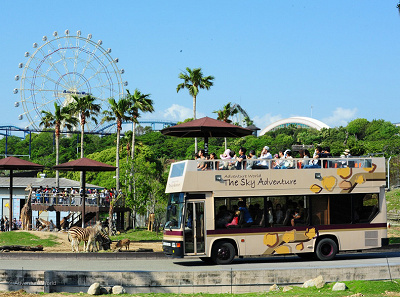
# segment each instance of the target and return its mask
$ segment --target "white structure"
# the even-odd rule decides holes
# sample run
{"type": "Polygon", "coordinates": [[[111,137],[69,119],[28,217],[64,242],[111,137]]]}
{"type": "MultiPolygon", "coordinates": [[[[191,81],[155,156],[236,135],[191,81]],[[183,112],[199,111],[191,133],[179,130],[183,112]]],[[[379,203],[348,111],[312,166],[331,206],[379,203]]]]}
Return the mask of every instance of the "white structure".
{"type": "Polygon", "coordinates": [[[318,120],[312,118],[306,117],[292,117],[290,118],[283,119],[275,122],[262,129],[259,135],[263,135],[268,132],[271,131],[281,128],[288,127],[293,125],[299,128],[313,128],[319,130],[323,128],[330,128],[329,126],[322,122],[318,120]]]}

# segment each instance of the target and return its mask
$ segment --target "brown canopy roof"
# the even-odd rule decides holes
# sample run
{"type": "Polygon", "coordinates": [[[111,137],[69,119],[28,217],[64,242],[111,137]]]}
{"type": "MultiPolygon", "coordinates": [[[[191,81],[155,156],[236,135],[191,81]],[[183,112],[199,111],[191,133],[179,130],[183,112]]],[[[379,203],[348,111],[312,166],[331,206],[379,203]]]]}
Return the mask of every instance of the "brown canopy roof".
{"type": "Polygon", "coordinates": [[[0,169],[7,170],[36,170],[34,169],[40,170],[44,168],[44,166],[28,161],[14,157],[11,156],[0,160],[0,169]]]}
{"type": "Polygon", "coordinates": [[[221,137],[240,137],[244,136],[251,135],[253,131],[239,126],[234,125],[218,120],[207,117],[199,119],[173,126],[162,129],[161,133],[165,135],[180,137],[221,137]]]}
{"type": "Polygon", "coordinates": [[[116,167],[103,163],[93,160],[86,158],[81,158],[76,160],[75,160],[54,166],[53,165],[53,169],[67,171],[115,171],[116,167]]]}

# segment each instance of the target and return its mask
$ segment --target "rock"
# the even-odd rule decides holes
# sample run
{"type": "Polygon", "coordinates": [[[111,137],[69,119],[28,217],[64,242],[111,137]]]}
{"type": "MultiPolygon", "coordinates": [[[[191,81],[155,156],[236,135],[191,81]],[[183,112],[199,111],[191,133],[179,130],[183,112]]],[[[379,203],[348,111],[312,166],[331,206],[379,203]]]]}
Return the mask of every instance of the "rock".
{"type": "Polygon", "coordinates": [[[336,283],[335,283],[332,289],[332,291],[343,291],[347,289],[346,285],[344,283],[338,282],[336,283]]]}
{"type": "Polygon", "coordinates": [[[284,289],[281,291],[285,292],[289,291],[293,289],[294,288],[290,286],[286,286],[282,288],[284,289]]]}
{"type": "Polygon", "coordinates": [[[303,282],[302,288],[306,288],[311,287],[321,288],[324,287],[325,283],[325,282],[322,276],[321,275],[313,279],[307,280],[304,284],[303,282]]]}
{"type": "Polygon", "coordinates": [[[112,288],[110,287],[100,287],[100,293],[101,295],[110,294],[112,293],[112,288]]]}
{"type": "Polygon", "coordinates": [[[314,287],[315,285],[314,281],[312,280],[314,279],[310,279],[303,283],[302,288],[314,287]]]}
{"type": "Polygon", "coordinates": [[[271,292],[275,292],[280,291],[280,289],[278,285],[275,284],[273,285],[269,288],[270,293],[271,292]]]}
{"type": "Polygon", "coordinates": [[[316,288],[323,288],[325,284],[325,282],[322,276],[320,274],[318,277],[313,280],[315,284],[316,288]]]}
{"type": "Polygon", "coordinates": [[[87,294],[94,295],[99,295],[100,293],[100,284],[98,283],[93,283],[89,288],[87,292],[87,294]]]}
{"type": "Polygon", "coordinates": [[[112,294],[122,294],[126,293],[125,289],[121,286],[113,286],[112,289],[112,294]]]}

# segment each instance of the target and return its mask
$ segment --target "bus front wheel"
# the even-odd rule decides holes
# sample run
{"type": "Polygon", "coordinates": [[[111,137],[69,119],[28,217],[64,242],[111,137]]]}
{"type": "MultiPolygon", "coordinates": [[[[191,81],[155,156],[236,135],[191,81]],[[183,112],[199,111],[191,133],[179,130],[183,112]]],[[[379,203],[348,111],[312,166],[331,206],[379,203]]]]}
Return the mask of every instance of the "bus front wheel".
{"type": "Polygon", "coordinates": [[[315,253],[318,259],[322,261],[332,260],[336,255],[338,250],[338,249],[337,245],[335,241],[329,238],[324,238],[318,242],[315,253]]]}
{"type": "Polygon", "coordinates": [[[216,243],[213,248],[211,257],[214,263],[215,263],[219,265],[230,264],[233,260],[235,256],[235,249],[233,245],[229,242],[223,241],[216,243]]]}

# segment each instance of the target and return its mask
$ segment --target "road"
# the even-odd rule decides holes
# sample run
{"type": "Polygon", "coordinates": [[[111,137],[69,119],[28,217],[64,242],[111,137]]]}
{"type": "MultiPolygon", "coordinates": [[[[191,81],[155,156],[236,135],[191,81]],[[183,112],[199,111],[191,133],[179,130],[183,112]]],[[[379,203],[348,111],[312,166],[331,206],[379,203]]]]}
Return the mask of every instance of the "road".
{"type": "Polygon", "coordinates": [[[326,262],[318,261],[308,261],[301,259],[296,256],[279,256],[264,258],[256,258],[236,259],[232,264],[221,266],[207,264],[196,258],[188,259],[154,258],[150,257],[144,258],[128,258],[116,259],[115,255],[112,259],[96,258],[90,256],[77,258],[63,258],[59,256],[52,258],[48,254],[42,258],[28,259],[5,258],[1,256],[0,269],[27,270],[81,271],[179,271],[183,272],[188,271],[212,271],[231,270],[235,271],[244,270],[269,270],[318,269],[371,267],[372,266],[400,266],[400,251],[396,252],[341,254],[337,256],[335,260],[326,262]]]}

